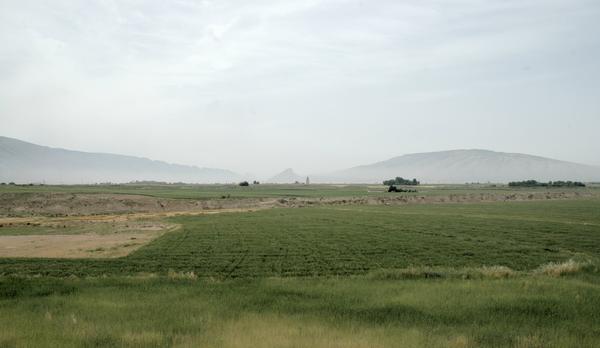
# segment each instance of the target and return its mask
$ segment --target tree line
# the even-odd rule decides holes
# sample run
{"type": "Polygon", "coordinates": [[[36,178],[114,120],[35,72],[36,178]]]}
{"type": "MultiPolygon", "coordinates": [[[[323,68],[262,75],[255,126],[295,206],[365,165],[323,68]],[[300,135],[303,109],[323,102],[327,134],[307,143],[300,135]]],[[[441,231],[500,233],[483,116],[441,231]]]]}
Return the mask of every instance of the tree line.
{"type": "Polygon", "coordinates": [[[421,183],[415,179],[417,178],[413,178],[412,180],[401,178],[403,177],[395,177],[397,178],[383,181],[383,184],[388,186],[395,185],[413,185],[415,186],[420,184],[421,183]]]}
{"type": "Polygon", "coordinates": [[[510,187],[583,187],[587,186],[584,183],[576,181],[550,181],[546,183],[542,182],[539,182],[535,180],[527,180],[523,181],[508,182],[510,187]]]}

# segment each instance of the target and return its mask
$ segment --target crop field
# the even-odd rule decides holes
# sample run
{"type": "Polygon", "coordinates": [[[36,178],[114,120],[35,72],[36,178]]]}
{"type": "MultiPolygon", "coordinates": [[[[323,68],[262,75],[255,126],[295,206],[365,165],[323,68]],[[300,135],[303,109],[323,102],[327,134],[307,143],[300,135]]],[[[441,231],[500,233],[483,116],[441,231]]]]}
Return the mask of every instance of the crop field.
{"type": "MultiPolygon", "coordinates": [[[[319,194],[331,191],[342,196],[369,188],[365,186],[340,187],[312,185],[301,194],[318,199],[303,207],[273,206],[265,208],[234,211],[213,209],[199,212],[57,216],[5,216],[0,219],[0,256],[8,238],[83,240],[119,240],[136,246],[119,253],[94,253],[92,246],[78,254],[53,257],[39,256],[0,257],[0,346],[77,346],[342,347],[594,347],[600,345],[600,200],[597,188],[568,189],[570,195],[552,196],[550,190],[469,187],[429,188],[429,195],[440,197],[487,192],[502,194],[537,192],[533,199],[520,201],[474,201],[388,204],[386,200],[364,203],[318,204],[319,194]],[[146,232],[150,237],[137,239],[146,232]]],[[[65,193],[82,187],[20,187],[7,188],[5,194],[65,193]]],[[[206,188],[187,197],[173,192],[192,188],[159,188],[151,194],[191,199],[211,199],[206,188]]],[[[272,185],[260,193],[257,188],[252,194],[272,195],[290,199],[289,187],[272,185]]],[[[141,188],[99,187],[98,194],[131,192],[139,196],[141,188]]],[[[240,188],[222,188],[211,193],[220,198],[240,188]]],[[[379,195],[387,195],[380,186],[371,187],[379,195]]]]}
{"type": "Polygon", "coordinates": [[[600,200],[566,200],[559,201],[464,204],[409,205],[400,207],[378,206],[354,206],[289,209],[273,209],[242,213],[227,213],[199,216],[183,216],[168,219],[169,223],[181,225],[180,229],[164,235],[125,257],[115,260],[89,261],[53,259],[0,259],[0,272],[8,274],[16,273],[77,276],[147,272],[193,272],[199,276],[230,277],[331,275],[361,274],[372,270],[416,266],[472,267],[500,265],[519,270],[532,269],[545,263],[563,261],[576,256],[600,256],[600,200]]]}

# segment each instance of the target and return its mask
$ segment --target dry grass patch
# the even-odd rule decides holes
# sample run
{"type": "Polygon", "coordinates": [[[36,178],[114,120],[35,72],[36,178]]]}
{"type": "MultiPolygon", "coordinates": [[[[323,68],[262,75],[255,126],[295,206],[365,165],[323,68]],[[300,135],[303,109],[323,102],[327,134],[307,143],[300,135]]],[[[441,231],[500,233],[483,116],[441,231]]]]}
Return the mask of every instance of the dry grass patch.
{"type": "Polygon", "coordinates": [[[541,266],[537,271],[537,273],[557,277],[569,274],[577,273],[583,270],[583,268],[589,264],[588,262],[579,262],[572,259],[561,263],[551,263],[541,266]]]}

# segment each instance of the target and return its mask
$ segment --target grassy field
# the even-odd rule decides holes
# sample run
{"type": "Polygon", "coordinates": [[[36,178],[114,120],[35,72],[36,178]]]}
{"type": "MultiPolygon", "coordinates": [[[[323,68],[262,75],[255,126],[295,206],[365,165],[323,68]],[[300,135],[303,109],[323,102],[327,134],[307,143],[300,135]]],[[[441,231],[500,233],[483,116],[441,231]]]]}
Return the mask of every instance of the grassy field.
{"type": "MultiPolygon", "coordinates": [[[[600,201],[597,197],[573,199],[513,202],[385,205],[329,205],[301,208],[274,208],[260,211],[171,217],[163,222],[182,226],[158,238],[126,256],[114,259],[0,258],[0,347],[40,346],[89,347],[116,346],[301,347],[600,347],[600,201]]],[[[0,235],[57,234],[53,227],[20,225],[0,228],[0,235]]],[[[85,224],[66,227],[67,234],[86,232],[85,224]]],[[[111,223],[94,227],[102,234],[111,233],[111,223]]],[[[453,187],[468,192],[485,188],[453,187]]],[[[341,190],[345,188],[317,188],[311,190],[341,190]]],[[[39,187],[20,187],[16,190],[34,190],[39,187]]]]}
{"type": "Polygon", "coordinates": [[[366,277],[350,278],[319,278],[297,279],[292,278],[216,281],[159,278],[53,279],[0,279],[0,346],[67,347],[352,347],[597,347],[600,339],[600,284],[597,279],[582,275],[565,278],[537,277],[519,277],[506,279],[446,280],[379,280],[366,277]]]}

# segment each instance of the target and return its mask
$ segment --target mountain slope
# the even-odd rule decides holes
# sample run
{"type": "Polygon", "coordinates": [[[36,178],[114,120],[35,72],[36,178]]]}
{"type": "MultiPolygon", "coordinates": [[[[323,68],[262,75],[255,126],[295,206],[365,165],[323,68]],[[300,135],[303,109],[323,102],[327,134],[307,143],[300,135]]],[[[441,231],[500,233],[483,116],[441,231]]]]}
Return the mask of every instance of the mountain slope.
{"type": "Polygon", "coordinates": [[[198,183],[234,182],[240,179],[238,175],[228,170],[179,165],[137,157],[112,154],[84,152],[53,148],[37,145],[11,138],[0,136],[0,182],[9,182],[26,183],[33,182],[53,184],[77,184],[103,182],[113,182],[118,183],[138,180],[198,183]]]}
{"type": "Polygon", "coordinates": [[[276,175],[268,180],[266,181],[269,183],[295,183],[296,181],[300,182],[304,182],[305,178],[301,176],[294,172],[292,168],[289,168],[276,175]]]}
{"type": "Polygon", "coordinates": [[[411,154],[392,158],[388,160],[368,165],[359,166],[315,178],[321,182],[332,182],[363,183],[380,182],[385,179],[401,176],[405,178],[417,178],[421,181],[427,183],[504,182],[532,179],[541,181],[560,180],[600,181],[600,168],[596,167],[523,154],[497,152],[486,150],[453,150],[448,151],[411,154]]]}

